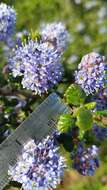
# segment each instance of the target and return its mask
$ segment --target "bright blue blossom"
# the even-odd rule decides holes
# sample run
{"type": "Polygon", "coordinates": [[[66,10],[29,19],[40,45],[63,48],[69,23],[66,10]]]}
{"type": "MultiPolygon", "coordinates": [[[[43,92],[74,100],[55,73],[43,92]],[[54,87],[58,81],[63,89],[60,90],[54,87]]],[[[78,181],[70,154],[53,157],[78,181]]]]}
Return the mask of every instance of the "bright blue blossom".
{"type": "Polygon", "coordinates": [[[14,49],[13,54],[9,61],[10,63],[10,68],[12,71],[14,77],[18,76],[22,76],[22,83],[23,87],[29,89],[33,91],[37,94],[41,95],[41,94],[46,92],[55,85],[62,79],[63,72],[63,68],[61,62],[60,64],[60,59],[61,55],[60,54],[51,42],[47,42],[46,40],[45,42],[41,41],[39,42],[31,40],[29,42],[25,44],[14,49]]]}
{"type": "Polygon", "coordinates": [[[73,168],[75,169],[81,174],[85,176],[90,176],[94,175],[95,170],[98,166],[99,167],[98,151],[99,150],[94,144],[92,147],[88,148],[84,148],[83,144],[80,143],[78,146],[77,150],[74,156],[72,157],[73,161],[73,168]]]}
{"type": "Polygon", "coordinates": [[[8,39],[9,38],[13,35],[15,27],[16,21],[16,11],[11,7],[3,3],[1,3],[0,6],[0,40],[7,41],[8,39]]]}
{"type": "Polygon", "coordinates": [[[54,43],[59,51],[62,52],[67,47],[68,43],[70,40],[70,36],[67,30],[66,29],[64,24],[60,22],[56,22],[48,24],[43,24],[41,27],[41,29],[40,33],[42,37],[43,40],[48,40],[54,43]]]}
{"type": "Polygon", "coordinates": [[[64,170],[66,166],[65,161],[65,160],[59,153],[58,147],[55,142],[53,137],[52,136],[48,136],[40,142],[35,144],[35,142],[34,140],[30,140],[29,142],[25,144],[23,150],[22,149],[22,154],[19,158],[17,164],[14,166],[10,166],[9,170],[9,174],[13,180],[22,183],[22,188],[23,186],[24,190],[46,190],[56,188],[58,184],[60,184],[64,174],[64,170]]]}
{"type": "Polygon", "coordinates": [[[106,68],[106,65],[104,61],[104,57],[101,56],[97,53],[92,52],[92,53],[85,55],[82,59],[78,67],[78,71],[75,72],[75,77],[76,83],[78,83],[80,85],[87,95],[92,94],[96,92],[98,92],[99,89],[103,88],[106,81],[106,77],[107,77],[105,72],[106,68]]]}

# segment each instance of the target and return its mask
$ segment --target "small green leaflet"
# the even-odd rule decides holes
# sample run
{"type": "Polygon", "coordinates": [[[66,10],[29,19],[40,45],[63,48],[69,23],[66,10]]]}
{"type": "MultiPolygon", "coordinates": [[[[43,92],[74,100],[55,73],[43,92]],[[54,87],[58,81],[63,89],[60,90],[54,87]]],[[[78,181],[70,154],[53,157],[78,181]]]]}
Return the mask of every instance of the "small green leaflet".
{"type": "Polygon", "coordinates": [[[89,110],[91,110],[95,108],[96,106],[96,102],[92,102],[85,104],[84,107],[89,110]]]}
{"type": "Polygon", "coordinates": [[[57,126],[57,129],[61,132],[67,132],[73,125],[75,121],[74,122],[74,118],[72,118],[71,114],[62,114],[59,119],[57,126]]]}
{"type": "Polygon", "coordinates": [[[81,87],[76,84],[72,84],[66,91],[64,95],[65,98],[68,104],[71,104],[77,106],[83,104],[85,101],[86,96],[84,92],[81,88],[81,87]]]}
{"type": "Polygon", "coordinates": [[[93,124],[93,119],[91,111],[83,107],[79,108],[79,109],[77,113],[77,118],[76,125],[81,129],[85,131],[92,128],[93,124]]]}

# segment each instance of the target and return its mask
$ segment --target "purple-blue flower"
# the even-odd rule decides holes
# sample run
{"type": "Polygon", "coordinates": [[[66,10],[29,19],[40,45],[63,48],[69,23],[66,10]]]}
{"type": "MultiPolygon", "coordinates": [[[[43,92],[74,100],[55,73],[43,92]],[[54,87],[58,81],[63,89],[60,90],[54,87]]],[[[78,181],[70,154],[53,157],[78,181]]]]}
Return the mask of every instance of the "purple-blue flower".
{"type": "Polygon", "coordinates": [[[59,51],[62,52],[66,49],[67,46],[69,41],[70,41],[70,36],[67,30],[66,29],[64,24],[60,22],[52,22],[54,23],[43,24],[41,27],[40,33],[42,37],[42,40],[48,40],[54,43],[59,51]]]}
{"type": "Polygon", "coordinates": [[[94,173],[97,167],[99,167],[99,163],[98,154],[99,149],[94,145],[89,148],[84,148],[83,144],[80,143],[77,148],[77,150],[75,154],[74,154],[72,158],[73,160],[73,168],[75,169],[81,174],[85,176],[90,176],[94,175],[94,173]]]}
{"type": "Polygon", "coordinates": [[[101,127],[95,124],[94,123],[93,130],[92,128],[93,133],[98,140],[103,140],[107,138],[107,128],[105,127],[101,127]]]}
{"type": "Polygon", "coordinates": [[[98,54],[98,53],[93,52],[84,56],[81,61],[79,65],[78,64],[78,69],[75,73],[75,79],[76,83],[80,85],[87,95],[92,94],[96,92],[98,92],[98,90],[103,88],[106,81],[107,76],[106,75],[105,70],[106,72],[106,65],[104,61],[104,57],[98,54]]]}
{"type": "Polygon", "coordinates": [[[0,6],[0,40],[5,41],[9,40],[7,39],[10,38],[13,34],[15,29],[16,19],[16,11],[14,10],[15,9],[3,3],[1,3],[0,6]]]}
{"type": "Polygon", "coordinates": [[[25,144],[23,149],[22,151],[22,155],[20,156],[19,157],[17,162],[15,166],[10,166],[9,169],[9,175],[11,176],[10,178],[18,182],[22,183],[22,188],[23,186],[24,190],[46,190],[56,188],[59,183],[60,185],[60,183],[63,178],[64,174],[64,170],[66,166],[65,161],[65,160],[59,153],[59,149],[54,140],[53,136],[48,136],[41,141],[42,142],[37,143],[36,144],[34,140],[31,140],[25,144]]]}
{"type": "Polygon", "coordinates": [[[46,41],[45,42],[41,41],[39,42],[31,40],[29,42],[25,44],[14,49],[13,53],[9,61],[10,68],[12,71],[14,77],[18,76],[22,76],[22,83],[23,87],[29,89],[33,91],[37,94],[42,95],[40,94],[45,93],[51,88],[59,82],[62,78],[63,72],[63,68],[61,63],[60,62],[61,55],[58,50],[54,47],[53,43],[46,41]]]}
{"type": "Polygon", "coordinates": [[[94,110],[106,110],[107,108],[107,88],[103,88],[105,89],[101,89],[96,95],[91,98],[92,101],[96,102],[96,106],[94,110]]]}

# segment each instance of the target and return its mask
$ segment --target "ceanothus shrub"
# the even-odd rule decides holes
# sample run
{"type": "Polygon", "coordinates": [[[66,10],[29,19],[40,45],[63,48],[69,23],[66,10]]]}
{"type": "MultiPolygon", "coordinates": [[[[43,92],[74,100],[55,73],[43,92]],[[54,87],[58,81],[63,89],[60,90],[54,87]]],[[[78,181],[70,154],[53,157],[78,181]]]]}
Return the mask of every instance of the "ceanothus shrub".
{"type": "MultiPolygon", "coordinates": [[[[82,57],[77,69],[74,73],[74,81],[71,81],[71,85],[66,90],[63,98],[65,102],[70,108],[68,113],[62,114],[59,118],[56,131],[54,132],[52,136],[47,137],[36,143],[34,139],[28,142],[23,148],[22,153],[18,158],[16,165],[9,167],[9,174],[11,179],[20,182],[25,190],[46,190],[56,188],[58,184],[60,184],[64,177],[64,171],[66,167],[76,169],[81,175],[88,176],[92,176],[100,165],[99,158],[102,143],[107,137],[107,85],[106,87],[107,78],[106,63],[104,57],[94,51],[82,57]],[[63,155],[60,155],[60,149],[63,149],[63,155]],[[67,161],[66,155],[69,155],[69,164],[67,161]]],[[[22,87],[30,91],[34,96],[38,95],[42,96],[48,92],[58,84],[62,79],[64,72],[62,61],[63,54],[70,40],[70,36],[63,23],[52,22],[54,23],[45,24],[39,29],[39,33],[25,33],[26,38],[21,39],[20,37],[15,41],[16,45],[9,54],[8,67],[9,71],[13,76],[16,81],[20,78],[21,88],[22,91],[22,87]]],[[[13,33],[16,20],[16,13],[13,8],[4,4],[0,4],[0,18],[1,22],[0,29],[0,41],[8,41],[13,33]]],[[[16,110],[18,110],[21,104],[16,104],[16,110]]],[[[23,110],[27,104],[25,100],[23,110]]],[[[7,122],[9,117],[10,116],[6,115],[7,122]]],[[[18,83],[17,85],[19,89],[18,83]]]]}

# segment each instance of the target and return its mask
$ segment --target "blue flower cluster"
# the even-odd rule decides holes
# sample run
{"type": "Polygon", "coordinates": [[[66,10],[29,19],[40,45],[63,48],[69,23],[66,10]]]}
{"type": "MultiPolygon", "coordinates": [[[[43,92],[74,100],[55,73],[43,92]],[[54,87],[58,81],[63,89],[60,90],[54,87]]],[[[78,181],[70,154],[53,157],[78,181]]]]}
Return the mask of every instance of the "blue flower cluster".
{"type": "Polygon", "coordinates": [[[101,127],[95,124],[94,125],[92,130],[95,136],[98,140],[105,140],[103,139],[107,138],[107,128],[105,127],[101,127]]]}
{"type": "MultiPolygon", "coordinates": [[[[84,140],[79,140],[78,136],[79,134],[79,128],[77,127],[72,127],[72,130],[67,133],[56,133],[54,137],[56,138],[60,145],[61,144],[62,144],[65,150],[70,153],[70,158],[72,161],[72,168],[73,168],[78,171],[81,175],[88,176],[93,176],[97,167],[99,167],[99,160],[98,155],[99,149],[96,145],[92,145],[92,146],[87,148],[87,146],[85,142],[84,144],[84,140]]],[[[93,133],[95,134],[94,130],[93,128],[93,133]]]]}
{"type": "Polygon", "coordinates": [[[88,148],[84,148],[83,144],[81,143],[79,143],[77,149],[76,154],[72,156],[71,154],[71,156],[73,160],[73,168],[75,169],[81,174],[85,176],[90,176],[94,175],[95,170],[98,166],[99,167],[98,151],[99,150],[94,144],[92,147],[88,148]]]}
{"type": "Polygon", "coordinates": [[[18,76],[22,76],[22,83],[23,87],[29,89],[33,91],[37,94],[41,95],[41,94],[46,92],[55,85],[62,79],[63,71],[64,71],[61,63],[60,62],[61,55],[59,52],[51,42],[45,41],[40,41],[38,42],[31,39],[26,43],[21,46],[19,46],[15,49],[13,50],[13,54],[10,59],[9,62],[10,68],[12,71],[14,77],[18,76]]]}
{"type": "Polygon", "coordinates": [[[78,67],[78,71],[75,72],[75,77],[76,83],[78,83],[80,85],[87,95],[92,94],[96,92],[98,92],[99,89],[103,88],[106,80],[106,75],[105,71],[106,69],[106,65],[104,61],[104,57],[101,56],[97,53],[93,52],[84,56],[81,61],[78,67]]]}
{"type": "Polygon", "coordinates": [[[102,110],[107,109],[107,88],[105,88],[101,90],[94,96],[92,96],[91,100],[95,102],[96,102],[96,106],[95,110],[102,110]]]}
{"type": "MultiPolygon", "coordinates": [[[[101,90],[93,97],[92,96],[92,101],[95,101],[96,102],[96,106],[94,110],[95,111],[107,110],[107,88],[105,88],[101,90]]],[[[105,140],[103,139],[107,138],[107,129],[106,127],[102,127],[95,124],[94,123],[92,130],[97,140],[105,140]]]]}
{"type": "Polygon", "coordinates": [[[13,34],[15,29],[16,19],[16,11],[11,7],[3,3],[1,3],[0,6],[0,40],[5,41],[9,40],[7,39],[10,38],[13,34]]]}
{"type": "Polygon", "coordinates": [[[59,149],[54,140],[53,136],[47,136],[47,137],[37,144],[36,144],[34,140],[30,140],[26,145],[25,144],[22,153],[22,154],[19,158],[17,164],[14,166],[10,166],[9,171],[10,178],[18,182],[22,183],[22,188],[23,186],[24,190],[46,190],[56,188],[59,183],[60,185],[60,183],[63,178],[64,172],[65,166],[66,168],[65,160],[59,153],[58,149],[59,149]]]}
{"type": "Polygon", "coordinates": [[[48,40],[54,43],[59,51],[62,52],[64,51],[67,46],[69,41],[70,41],[70,36],[67,30],[66,29],[64,24],[60,22],[53,22],[55,23],[46,24],[48,25],[43,24],[41,27],[40,33],[42,37],[43,40],[48,40]]]}

